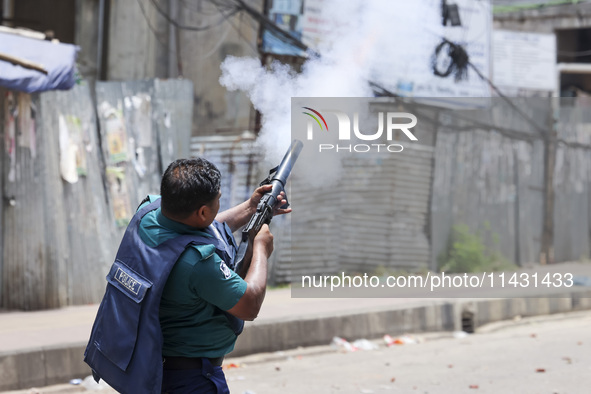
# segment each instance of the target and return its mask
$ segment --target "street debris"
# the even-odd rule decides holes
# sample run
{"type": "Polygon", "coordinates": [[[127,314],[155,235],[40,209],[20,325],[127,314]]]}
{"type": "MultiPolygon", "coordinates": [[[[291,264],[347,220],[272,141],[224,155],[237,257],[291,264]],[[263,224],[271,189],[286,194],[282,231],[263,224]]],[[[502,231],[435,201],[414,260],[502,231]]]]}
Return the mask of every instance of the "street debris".
{"type": "Polygon", "coordinates": [[[224,364],[222,367],[223,370],[235,369],[236,368],[241,368],[241,365],[234,363],[230,363],[228,364],[224,364]]]}
{"type": "Polygon", "coordinates": [[[531,338],[536,338],[537,336],[537,334],[533,333],[531,334],[530,335],[531,338]]]}
{"type": "Polygon", "coordinates": [[[330,346],[337,349],[344,350],[348,352],[353,352],[359,350],[349,342],[346,340],[340,337],[335,336],[332,340],[330,346]]]}
{"type": "Polygon", "coordinates": [[[413,337],[407,335],[399,336],[401,337],[392,338],[390,335],[386,334],[383,338],[385,344],[389,347],[396,345],[413,344],[418,344],[419,340],[413,337]]]}
{"type": "Polygon", "coordinates": [[[74,385],[78,385],[82,384],[83,380],[81,379],[71,379],[69,382],[69,384],[74,385]]]}
{"type": "Polygon", "coordinates": [[[349,342],[343,338],[335,336],[330,343],[331,347],[335,348],[349,352],[352,352],[360,350],[375,350],[380,349],[378,345],[366,339],[358,339],[352,342],[353,343],[349,342]]]}
{"type": "Polygon", "coordinates": [[[461,339],[466,338],[469,334],[467,332],[463,331],[454,331],[453,333],[453,337],[456,339],[461,339]]]}
{"type": "Polygon", "coordinates": [[[353,346],[360,350],[375,350],[379,348],[380,347],[376,344],[366,339],[357,339],[359,340],[355,340],[352,344],[353,346]]]}
{"type": "Polygon", "coordinates": [[[567,364],[572,364],[572,359],[569,357],[563,357],[562,360],[566,361],[567,364]]]}
{"type": "Polygon", "coordinates": [[[469,388],[472,389],[479,389],[479,385],[476,385],[472,384],[474,385],[469,385],[469,388]]]}
{"type": "Polygon", "coordinates": [[[536,371],[538,373],[544,373],[547,371],[543,368],[537,368],[536,371]]]}
{"type": "Polygon", "coordinates": [[[390,381],[392,383],[394,383],[396,379],[395,377],[392,377],[390,381]]]}

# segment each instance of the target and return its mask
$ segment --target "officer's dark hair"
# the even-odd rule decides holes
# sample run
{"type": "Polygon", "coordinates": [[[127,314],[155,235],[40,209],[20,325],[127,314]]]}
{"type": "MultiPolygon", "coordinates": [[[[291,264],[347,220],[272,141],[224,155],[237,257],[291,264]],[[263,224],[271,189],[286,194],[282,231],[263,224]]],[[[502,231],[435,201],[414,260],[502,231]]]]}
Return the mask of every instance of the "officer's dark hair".
{"type": "Polygon", "coordinates": [[[221,175],[217,167],[205,159],[199,158],[193,159],[179,159],[171,163],[166,170],[162,178],[160,191],[161,197],[161,209],[166,213],[172,216],[180,218],[185,218],[197,210],[202,206],[212,202],[217,196],[219,192],[221,175]]]}

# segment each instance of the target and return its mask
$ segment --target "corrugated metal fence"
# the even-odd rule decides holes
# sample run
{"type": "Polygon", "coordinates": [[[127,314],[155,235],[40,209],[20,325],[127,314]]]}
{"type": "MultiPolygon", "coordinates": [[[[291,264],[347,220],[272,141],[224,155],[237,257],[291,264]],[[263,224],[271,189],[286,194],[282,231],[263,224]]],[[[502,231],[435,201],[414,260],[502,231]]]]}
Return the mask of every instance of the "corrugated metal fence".
{"type": "MultiPolygon", "coordinates": [[[[373,157],[366,154],[345,160],[344,177],[332,191],[292,190],[292,201],[297,201],[299,214],[307,225],[290,227],[289,218],[283,218],[283,226],[275,226],[277,235],[271,277],[274,282],[287,282],[299,275],[329,274],[339,272],[375,272],[382,268],[411,270],[438,269],[438,255],[446,250],[453,227],[462,223],[481,236],[484,243],[518,265],[541,261],[548,176],[545,171],[552,128],[556,131],[556,157],[553,173],[554,200],[550,205],[554,261],[567,261],[589,256],[591,217],[589,175],[591,168],[591,116],[586,106],[564,100],[559,103],[546,99],[512,99],[510,103],[500,97],[488,101],[485,108],[453,109],[424,105],[408,106],[407,111],[417,114],[421,127],[417,127],[421,144],[407,144],[403,155],[373,157]],[[552,113],[560,113],[559,119],[553,124],[552,113]],[[298,240],[292,244],[291,237],[298,240]]],[[[193,140],[192,153],[216,158],[237,156],[235,143],[227,142],[225,146],[206,139],[193,140]]],[[[244,170],[246,161],[232,159],[221,167],[237,176],[241,162],[244,170]]],[[[250,194],[242,182],[239,189],[245,192],[231,204],[240,202],[250,194]]],[[[260,173],[259,177],[248,182],[253,190],[256,181],[265,174],[260,173]]]]}
{"type": "Polygon", "coordinates": [[[290,281],[300,275],[315,275],[332,274],[343,271],[354,273],[371,273],[386,268],[402,270],[410,270],[429,267],[430,247],[425,230],[428,220],[430,191],[432,180],[433,146],[415,144],[404,148],[405,155],[366,154],[348,157],[343,162],[343,174],[337,185],[327,190],[318,191],[294,186],[292,199],[297,203],[297,216],[291,229],[292,244],[290,254],[278,261],[278,272],[276,276],[278,281],[290,281]]]}
{"type": "Polygon", "coordinates": [[[220,200],[220,209],[224,210],[234,206],[248,199],[263,178],[259,163],[261,155],[253,145],[254,135],[246,134],[242,136],[215,136],[191,137],[191,156],[196,157],[202,157],[215,164],[222,174],[221,187],[222,196],[220,200]]]}
{"type": "Polygon", "coordinates": [[[590,186],[591,176],[591,112],[589,106],[572,99],[561,99],[560,116],[557,128],[557,137],[559,141],[556,151],[556,158],[553,187],[555,192],[554,209],[554,257],[556,261],[570,261],[590,258],[591,222],[591,191],[590,186]]]}
{"type": "Polygon", "coordinates": [[[104,277],[113,259],[125,225],[141,199],[148,193],[158,193],[161,169],[175,158],[188,156],[189,150],[185,141],[189,141],[192,105],[192,85],[186,81],[156,81],[97,83],[98,130],[95,108],[88,86],[80,85],[69,91],[55,91],[32,95],[1,90],[0,103],[3,136],[0,185],[2,189],[3,202],[0,207],[0,239],[2,250],[0,257],[0,304],[3,308],[32,310],[98,302],[104,291],[104,277]]]}
{"type": "Polygon", "coordinates": [[[508,260],[520,265],[532,262],[561,262],[588,258],[590,253],[591,195],[589,186],[591,165],[591,120],[588,103],[570,99],[511,99],[512,104],[498,98],[491,101],[491,107],[485,110],[460,113],[456,111],[448,116],[449,124],[439,129],[436,148],[436,172],[434,178],[431,233],[433,245],[432,267],[436,269],[436,258],[445,248],[451,228],[454,224],[467,224],[473,231],[491,235],[499,240],[495,246],[486,236],[484,241],[502,253],[508,260]],[[549,197],[550,237],[547,241],[550,256],[544,256],[545,203],[549,197]],[[524,119],[514,108],[529,116],[538,127],[524,119]],[[544,172],[547,165],[552,166],[551,176],[544,172]],[[548,158],[555,155],[554,163],[548,163],[548,158]],[[554,137],[557,143],[548,144],[554,137]],[[551,198],[545,193],[549,187],[551,198]]]}
{"type": "MultiPolygon", "coordinates": [[[[292,226],[291,216],[278,217],[273,220],[271,229],[275,235],[275,246],[270,269],[270,279],[272,283],[284,283],[301,274],[325,274],[346,270],[352,272],[372,272],[381,267],[392,267],[403,269],[428,268],[430,256],[430,244],[425,230],[428,223],[429,203],[433,169],[433,131],[427,125],[418,136],[423,143],[410,146],[406,155],[353,155],[344,160],[343,177],[335,187],[328,190],[292,187],[289,197],[297,210],[298,223],[292,226]]],[[[245,157],[236,137],[192,137],[192,155],[204,157],[216,163],[222,172],[229,171],[231,175],[222,187],[223,194],[235,184],[243,191],[236,200],[226,202],[225,208],[238,203],[249,197],[256,184],[266,176],[265,170],[257,165],[254,173],[251,160],[245,157]],[[236,184],[240,171],[257,174],[253,180],[236,184]]]]}
{"type": "MultiPolygon", "coordinates": [[[[453,225],[463,224],[482,235],[487,246],[497,249],[510,261],[518,263],[538,261],[543,221],[544,181],[544,145],[539,132],[503,100],[495,99],[490,101],[490,107],[485,109],[443,111],[440,115],[441,125],[438,129],[435,163],[435,172],[431,210],[432,220],[431,232],[432,246],[431,269],[437,269],[437,258],[446,248],[453,225]],[[498,244],[493,243],[493,238],[498,238],[498,244]]],[[[526,102],[514,102],[522,111],[545,127],[544,123],[552,109],[548,100],[530,100],[526,102]]]]}
{"type": "MultiPolygon", "coordinates": [[[[419,141],[404,145],[404,151],[400,153],[380,153],[342,154],[342,175],[336,184],[328,190],[317,190],[294,183],[292,200],[298,203],[291,230],[292,245],[290,254],[291,262],[280,259],[278,265],[277,281],[291,281],[302,275],[322,275],[339,273],[343,271],[351,273],[373,273],[388,270],[411,270],[428,269],[431,249],[428,233],[429,210],[433,173],[434,137],[434,123],[422,121],[420,128],[412,129],[419,141]]],[[[390,101],[377,100],[369,105],[373,113],[396,111],[415,113],[418,108],[414,103],[401,104],[394,107],[390,101]]],[[[433,117],[436,113],[432,108],[423,106],[421,110],[425,117],[433,117]]],[[[404,135],[395,135],[396,142],[407,141],[404,135]]]]}
{"type": "MultiPolygon", "coordinates": [[[[99,301],[104,288],[104,275],[110,265],[124,227],[138,203],[147,193],[158,193],[161,172],[174,158],[189,156],[192,86],[187,81],[100,82],[96,88],[96,104],[85,85],[66,92],[50,92],[32,96],[0,91],[0,118],[3,134],[0,185],[3,199],[0,209],[0,285],[2,308],[39,309],[99,301]]],[[[409,111],[421,111],[420,144],[405,146],[406,155],[377,158],[370,155],[347,159],[337,200],[328,192],[311,193],[294,190],[292,199],[309,217],[305,231],[291,229],[289,217],[276,218],[273,223],[277,241],[270,276],[274,283],[290,281],[294,275],[376,271],[379,267],[412,270],[437,268],[437,257],[446,247],[452,226],[465,223],[474,231],[485,230],[499,238],[495,246],[507,259],[521,264],[541,259],[548,174],[543,171],[549,155],[546,142],[553,105],[549,100],[529,100],[525,102],[492,100],[489,109],[453,110],[424,106],[412,107],[409,111]],[[515,105],[538,125],[534,124],[515,112],[515,105]],[[361,238],[366,248],[351,248],[361,238]],[[382,189],[367,188],[374,180],[382,189]],[[291,245],[291,236],[299,237],[297,245],[291,245]],[[332,204],[316,204],[331,199],[332,204]]],[[[562,101],[560,105],[553,170],[552,241],[556,262],[589,257],[591,212],[590,173],[591,114],[582,102],[562,101]]],[[[268,169],[262,167],[249,135],[238,137],[192,137],[190,153],[210,159],[223,172],[222,209],[246,200],[268,169]]]]}

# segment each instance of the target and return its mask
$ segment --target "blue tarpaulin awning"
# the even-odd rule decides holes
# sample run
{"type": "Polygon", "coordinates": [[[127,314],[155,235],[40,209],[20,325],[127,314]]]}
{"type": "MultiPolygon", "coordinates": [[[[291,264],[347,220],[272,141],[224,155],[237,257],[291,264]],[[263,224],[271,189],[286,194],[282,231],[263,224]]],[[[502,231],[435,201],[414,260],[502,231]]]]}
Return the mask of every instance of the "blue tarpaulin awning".
{"type": "Polygon", "coordinates": [[[13,90],[30,93],[51,90],[67,90],[73,87],[76,82],[75,72],[76,68],[76,57],[79,47],[74,45],[41,40],[8,33],[0,32],[0,54],[37,64],[47,71],[47,74],[15,64],[5,60],[0,60],[0,86],[13,90]]]}

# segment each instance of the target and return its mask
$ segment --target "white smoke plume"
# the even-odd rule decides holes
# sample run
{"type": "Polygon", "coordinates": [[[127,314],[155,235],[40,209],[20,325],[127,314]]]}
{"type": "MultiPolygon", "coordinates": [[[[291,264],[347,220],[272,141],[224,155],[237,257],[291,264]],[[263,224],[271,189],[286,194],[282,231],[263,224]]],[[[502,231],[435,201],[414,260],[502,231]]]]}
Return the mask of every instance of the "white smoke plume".
{"type": "MultiPolygon", "coordinates": [[[[291,142],[290,123],[291,97],[372,97],[372,92],[367,81],[374,80],[390,90],[398,84],[412,85],[418,75],[426,77],[422,84],[414,84],[415,94],[431,93],[440,81],[428,80],[428,76],[434,78],[429,63],[429,55],[443,35],[441,24],[441,2],[437,0],[309,0],[304,4],[320,8],[322,23],[317,24],[326,29],[322,34],[322,39],[315,45],[320,57],[310,57],[304,65],[301,73],[296,73],[287,66],[275,62],[268,70],[260,65],[260,59],[229,57],[222,63],[221,84],[231,90],[240,90],[246,93],[254,106],[262,115],[262,128],[258,141],[270,162],[277,163],[291,142]]],[[[488,0],[456,0],[463,10],[473,7],[470,15],[479,13],[489,4],[488,0]]],[[[316,179],[320,182],[327,182],[337,174],[340,163],[325,163],[322,168],[326,179],[316,179]]],[[[464,25],[483,24],[482,30],[488,27],[471,15],[470,19],[464,18],[464,25]]],[[[463,39],[469,39],[465,29],[451,29],[463,39]]],[[[475,31],[476,38],[486,36],[486,30],[475,31]]],[[[312,173],[316,172],[318,163],[309,163],[312,173]]],[[[297,165],[300,173],[303,165],[299,159],[297,165]]]]}
{"type": "MultiPolygon", "coordinates": [[[[372,94],[368,84],[371,57],[367,54],[374,49],[367,33],[365,28],[351,29],[350,25],[367,26],[363,21],[365,15],[360,9],[361,1],[335,2],[325,1],[323,12],[330,15],[332,29],[326,32],[326,40],[318,46],[319,57],[312,56],[304,65],[301,73],[296,73],[289,66],[274,62],[269,69],[262,66],[259,59],[228,56],[222,64],[221,84],[231,90],[239,90],[246,93],[254,106],[262,115],[262,128],[257,141],[262,146],[266,156],[266,160],[272,163],[278,163],[291,142],[291,97],[366,97],[372,94]],[[338,2],[338,12],[333,8],[338,2]],[[350,15],[355,15],[354,21],[350,15]]],[[[323,177],[314,176],[315,182],[324,183],[336,179],[340,168],[340,163],[336,163],[323,163],[323,177]]],[[[309,173],[316,173],[319,163],[301,158],[298,162],[298,172],[309,173]],[[304,168],[308,164],[310,168],[304,168]]],[[[308,152],[302,152],[304,157],[308,152]]]]}

